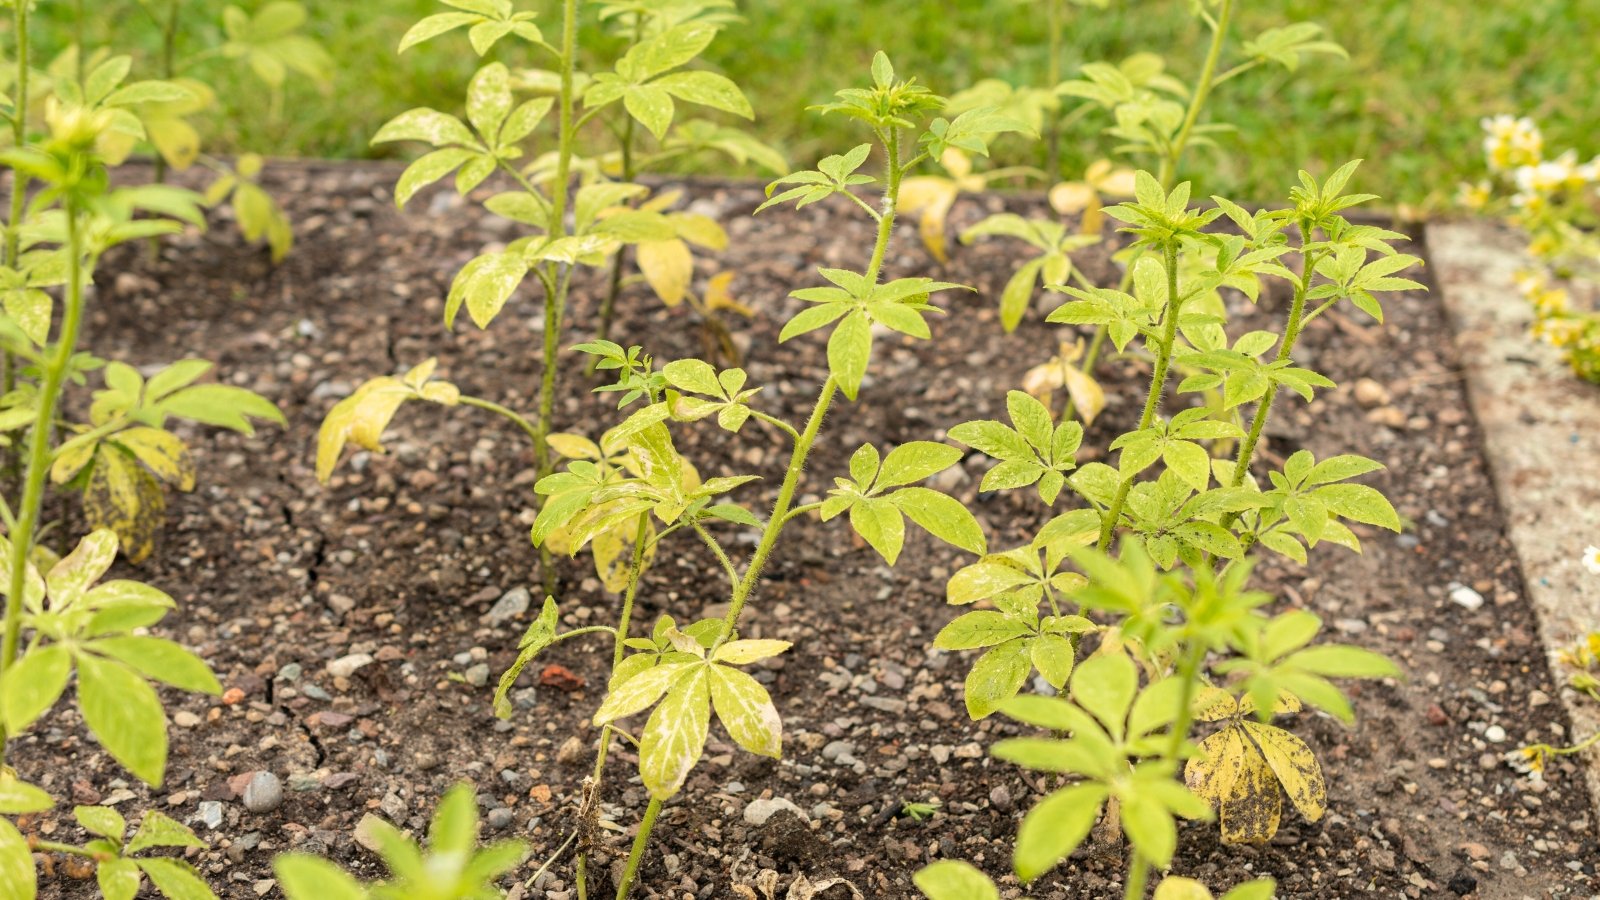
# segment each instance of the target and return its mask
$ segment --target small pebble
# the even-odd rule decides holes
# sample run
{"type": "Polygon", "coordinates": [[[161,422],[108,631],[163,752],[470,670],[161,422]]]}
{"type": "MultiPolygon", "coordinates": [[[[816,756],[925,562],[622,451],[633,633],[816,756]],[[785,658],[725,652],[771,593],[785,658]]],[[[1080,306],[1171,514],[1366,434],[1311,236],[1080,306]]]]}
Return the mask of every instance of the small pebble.
{"type": "Polygon", "coordinates": [[[242,802],[249,811],[256,813],[264,813],[273,811],[281,805],[283,800],[283,790],[281,781],[274,773],[261,771],[252,776],[242,792],[242,802]]]}

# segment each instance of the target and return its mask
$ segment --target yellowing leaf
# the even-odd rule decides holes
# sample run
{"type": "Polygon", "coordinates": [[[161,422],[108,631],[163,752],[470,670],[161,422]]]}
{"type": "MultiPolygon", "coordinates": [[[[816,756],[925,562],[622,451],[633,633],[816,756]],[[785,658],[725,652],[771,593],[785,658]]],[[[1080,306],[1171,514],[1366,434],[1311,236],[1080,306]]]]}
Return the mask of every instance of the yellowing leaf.
{"type": "Polygon", "coordinates": [[[142,562],[153,550],[155,537],[164,521],[165,496],[160,482],[122,450],[102,445],[95,454],[95,464],[84,490],[84,512],[92,527],[114,531],[120,540],[124,554],[134,563],[142,562]]]}
{"type": "Polygon", "coordinates": [[[112,438],[114,442],[131,453],[161,479],[183,491],[190,491],[194,489],[196,477],[195,464],[187,446],[175,435],[163,429],[148,427],[136,427],[119,432],[112,438]]]}
{"type": "Polygon", "coordinates": [[[703,304],[708,311],[727,309],[748,318],[754,315],[754,309],[733,298],[729,286],[737,273],[731,272],[723,272],[709,278],[703,296],[703,304]]]}
{"type": "Polygon", "coordinates": [[[1061,215],[1071,215],[1080,213],[1098,202],[1098,196],[1093,186],[1083,181],[1061,182],[1050,189],[1048,196],[1051,206],[1061,215]]]}
{"type": "Polygon", "coordinates": [[[647,282],[663,302],[670,307],[675,306],[682,302],[688,291],[693,273],[693,259],[687,243],[682,238],[662,241],[647,241],[639,243],[636,248],[637,263],[647,282]]]}
{"type": "Polygon", "coordinates": [[[381,436],[399,408],[414,392],[397,379],[385,376],[369,380],[348,397],[336,404],[325,419],[319,432],[316,469],[319,481],[325,482],[330,478],[347,442],[375,452],[382,452],[381,436]]]}
{"type": "Polygon", "coordinates": [[[1255,721],[1245,720],[1241,724],[1296,807],[1309,821],[1318,821],[1326,810],[1326,788],[1319,762],[1304,741],[1286,730],[1255,721]]]}
{"type": "Polygon", "coordinates": [[[933,176],[920,176],[903,180],[899,197],[899,206],[909,215],[919,215],[919,232],[927,249],[941,263],[948,262],[948,256],[945,233],[947,216],[959,193],[959,185],[951,179],[933,176]]]}
{"type": "Polygon", "coordinates": [[[767,639],[746,639],[729,641],[720,646],[712,658],[717,662],[732,665],[742,665],[779,655],[786,651],[792,646],[792,642],[767,639]]]}
{"type": "Polygon", "coordinates": [[[1176,876],[1168,876],[1159,883],[1155,890],[1153,900],[1214,900],[1214,895],[1202,883],[1192,879],[1176,876]]]}
{"type": "Polygon", "coordinates": [[[1067,366],[1063,371],[1069,397],[1082,422],[1086,425],[1091,424],[1107,405],[1104,390],[1095,378],[1075,366],[1067,366]]]}
{"type": "Polygon", "coordinates": [[[1217,809],[1223,840],[1229,843],[1265,843],[1277,832],[1281,814],[1281,795],[1274,775],[1259,751],[1246,739],[1241,728],[1234,723],[1200,742],[1202,755],[1189,760],[1185,768],[1185,780],[1191,791],[1217,809]]]}
{"type": "MultiPolygon", "coordinates": [[[[663,801],[677,793],[702,754],[708,733],[711,703],[707,667],[697,664],[692,672],[675,684],[650,717],[640,738],[640,776],[653,798],[663,801]]],[[[648,670],[622,686],[623,690],[650,675],[648,670]]]]}
{"type": "MultiPolygon", "coordinates": [[[[589,548],[594,559],[597,575],[605,589],[613,593],[620,593],[626,590],[630,580],[637,527],[636,517],[629,517],[590,538],[589,548]]],[[[646,518],[648,534],[640,571],[648,570],[656,555],[658,543],[654,538],[656,533],[654,525],[646,518]]]]}
{"type": "Polygon", "coordinates": [[[727,248],[728,237],[724,229],[713,219],[707,216],[695,213],[674,213],[667,216],[677,235],[684,240],[709,249],[719,251],[727,248]]]}
{"type": "Polygon", "coordinates": [[[565,433],[555,433],[547,436],[547,442],[550,448],[563,457],[569,459],[596,460],[601,458],[600,448],[591,440],[580,435],[565,433]]]}

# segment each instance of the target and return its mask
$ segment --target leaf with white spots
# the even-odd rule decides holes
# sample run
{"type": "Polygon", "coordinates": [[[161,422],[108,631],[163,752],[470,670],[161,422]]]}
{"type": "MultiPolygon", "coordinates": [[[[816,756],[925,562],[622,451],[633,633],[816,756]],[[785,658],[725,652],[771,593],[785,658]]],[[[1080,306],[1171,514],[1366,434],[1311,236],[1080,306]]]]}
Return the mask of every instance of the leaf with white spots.
{"type": "Polygon", "coordinates": [[[782,730],[780,717],[765,688],[746,673],[722,665],[714,665],[709,668],[711,696],[718,718],[736,743],[751,753],[781,759],[782,730]]]}
{"type": "MultiPolygon", "coordinates": [[[[702,754],[707,737],[711,707],[707,666],[693,665],[693,670],[676,682],[650,717],[640,738],[640,776],[653,798],[664,801],[677,793],[702,754]]],[[[655,670],[650,670],[624,684],[622,690],[647,677],[655,670]]]]}

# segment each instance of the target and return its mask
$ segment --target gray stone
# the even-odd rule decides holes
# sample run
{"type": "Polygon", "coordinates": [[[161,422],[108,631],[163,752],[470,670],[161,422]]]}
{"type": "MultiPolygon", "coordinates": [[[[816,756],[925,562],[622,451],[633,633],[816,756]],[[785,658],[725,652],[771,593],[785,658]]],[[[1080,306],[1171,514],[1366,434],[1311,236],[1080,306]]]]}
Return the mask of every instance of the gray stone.
{"type": "Polygon", "coordinates": [[[486,624],[497,626],[522,615],[528,611],[531,601],[531,593],[524,587],[516,587],[505,593],[491,608],[484,617],[486,624]]]}
{"type": "Polygon", "coordinates": [[[489,666],[485,663],[480,663],[470,667],[465,671],[464,676],[467,682],[474,687],[482,687],[486,686],[489,676],[489,666]]]}
{"type": "Polygon", "coordinates": [[[242,793],[242,802],[249,811],[256,813],[264,813],[273,811],[283,803],[283,788],[280,779],[272,772],[262,771],[254,774],[246,785],[242,793]]]}
{"type": "Polygon", "coordinates": [[[789,800],[782,798],[757,799],[750,802],[744,809],[743,818],[747,824],[757,827],[764,826],[771,817],[781,811],[789,811],[801,820],[806,820],[806,814],[797,806],[789,800]]]}
{"type": "Polygon", "coordinates": [[[218,801],[202,801],[198,806],[198,812],[200,820],[207,828],[215,830],[220,827],[223,821],[223,804],[218,801]]]}
{"type": "Polygon", "coordinates": [[[357,653],[338,658],[327,663],[326,670],[331,676],[348,678],[359,669],[374,662],[374,657],[365,653],[357,653]]]}

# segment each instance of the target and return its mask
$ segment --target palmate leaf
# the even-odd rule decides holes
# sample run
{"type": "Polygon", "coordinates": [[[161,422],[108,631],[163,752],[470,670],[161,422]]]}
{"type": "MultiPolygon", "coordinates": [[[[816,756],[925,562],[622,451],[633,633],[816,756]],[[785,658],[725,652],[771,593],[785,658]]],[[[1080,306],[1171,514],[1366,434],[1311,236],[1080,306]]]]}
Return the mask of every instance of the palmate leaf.
{"type": "Polygon", "coordinates": [[[1308,821],[1318,821],[1326,810],[1326,788],[1320,766],[1307,744],[1288,731],[1259,722],[1236,719],[1200,743],[1202,755],[1191,759],[1185,767],[1185,779],[1190,789],[1218,810],[1223,840],[1229,843],[1264,843],[1274,836],[1281,820],[1281,799],[1285,792],[1308,821]]]}

